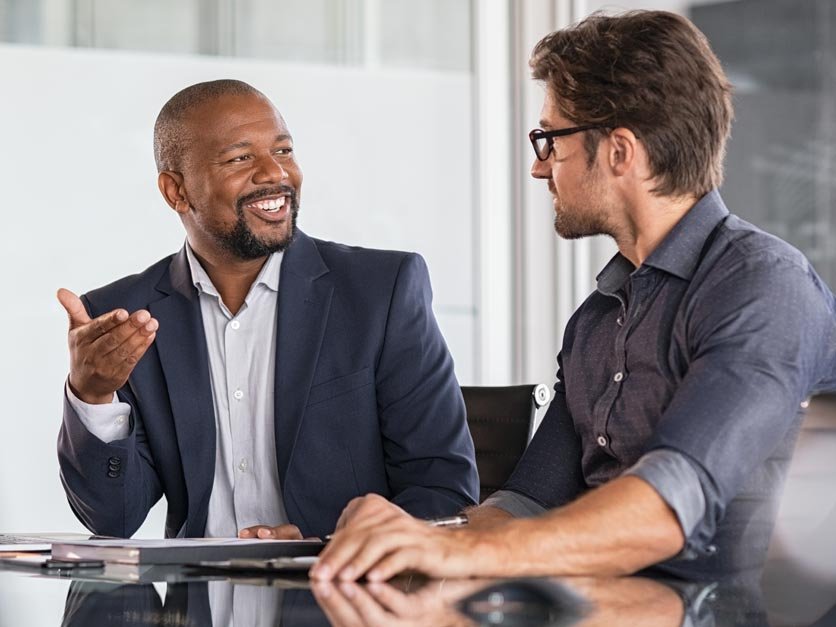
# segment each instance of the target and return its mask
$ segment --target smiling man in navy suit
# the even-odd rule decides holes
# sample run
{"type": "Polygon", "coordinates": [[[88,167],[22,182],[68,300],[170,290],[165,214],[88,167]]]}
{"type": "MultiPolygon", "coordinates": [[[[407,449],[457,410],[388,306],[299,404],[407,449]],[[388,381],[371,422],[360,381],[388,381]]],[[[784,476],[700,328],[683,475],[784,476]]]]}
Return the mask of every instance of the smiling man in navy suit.
{"type": "Polygon", "coordinates": [[[286,123],[269,99],[245,82],[223,80],[193,85],[173,96],[160,111],[154,133],[159,188],[168,205],[179,214],[188,236],[184,248],[141,272],[79,297],[62,288],[57,295],[69,317],[70,372],[65,389],[65,410],[58,443],[61,478],[74,513],[93,532],[124,537],[134,534],[161,495],[167,498],[166,536],[227,536],[287,538],[325,535],[334,529],[341,511],[354,496],[378,493],[417,517],[452,514],[473,503],[479,490],[474,454],[452,361],[433,315],[427,266],[417,254],[356,248],[313,239],[296,228],[302,178],[286,123]]]}

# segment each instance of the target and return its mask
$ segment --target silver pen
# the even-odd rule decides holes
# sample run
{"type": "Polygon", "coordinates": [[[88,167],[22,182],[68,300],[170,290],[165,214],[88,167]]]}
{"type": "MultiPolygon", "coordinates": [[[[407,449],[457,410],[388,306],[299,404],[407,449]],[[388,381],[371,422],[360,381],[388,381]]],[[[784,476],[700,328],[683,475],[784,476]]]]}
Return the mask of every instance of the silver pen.
{"type": "Polygon", "coordinates": [[[430,519],[425,522],[433,527],[455,527],[467,525],[469,521],[469,517],[465,514],[460,514],[452,516],[430,519]]]}
{"type": "MultiPolygon", "coordinates": [[[[469,521],[467,514],[460,514],[452,516],[436,518],[434,519],[429,519],[425,521],[430,527],[457,527],[467,525],[469,521]]],[[[332,534],[327,534],[324,539],[326,542],[331,540],[333,536],[332,534]]]]}

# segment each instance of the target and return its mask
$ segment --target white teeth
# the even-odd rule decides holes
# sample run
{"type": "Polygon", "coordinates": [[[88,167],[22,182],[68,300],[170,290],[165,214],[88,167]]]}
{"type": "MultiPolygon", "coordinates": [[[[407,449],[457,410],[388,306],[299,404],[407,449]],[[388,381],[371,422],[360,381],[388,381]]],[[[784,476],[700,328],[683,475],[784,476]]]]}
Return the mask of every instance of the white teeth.
{"type": "Polygon", "coordinates": [[[274,213],[279,211],[285,204],[285,197],[281,197],[277,199],[272,199],[264,201],[259,201],[251,204],[252,206],[266,212],[274,213]]]}

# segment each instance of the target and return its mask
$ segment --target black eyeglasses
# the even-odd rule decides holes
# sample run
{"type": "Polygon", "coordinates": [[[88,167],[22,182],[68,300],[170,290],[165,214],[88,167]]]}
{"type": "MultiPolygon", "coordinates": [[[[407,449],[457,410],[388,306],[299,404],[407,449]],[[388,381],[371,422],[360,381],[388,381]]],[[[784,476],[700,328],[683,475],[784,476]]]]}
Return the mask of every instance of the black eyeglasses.
{"type": "Polygon", "coordinates": [[[609,128],[607,125],[594,124],[548,131],[537,129],[530,131],[529,138],[533,147],[536,156],[538,160],[543,161],[547,160],[553,149],[555,137],[567,136],[576,133],[594,129],[609,128]]]}

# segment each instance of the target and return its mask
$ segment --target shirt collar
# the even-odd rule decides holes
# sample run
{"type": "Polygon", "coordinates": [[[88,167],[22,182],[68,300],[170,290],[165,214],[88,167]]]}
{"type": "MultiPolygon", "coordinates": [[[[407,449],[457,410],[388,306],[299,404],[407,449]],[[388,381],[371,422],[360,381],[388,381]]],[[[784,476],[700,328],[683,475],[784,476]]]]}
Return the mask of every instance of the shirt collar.
{"type": "Polygon", "coordinates": [[[635,266],[625,257],[619,252],[611,259],[600,273],[596,276],[597,284],[597,290],[601,293],[608,296],[615,296],[618,291],[625,282],[631,273],[635,270],[635,266]]]}
{"type": "Polygon", "coordinates": [[[719,222],[727,216],[729,212],[717,190],[713,190],[704,196],[686,213],[645,261],[643,265],[653,267],[667,272],[686,280],[690,280],[700,260],[701,253],[707,239],[719,222]]]}
{"type": "MultiPolygon", "coordinates": [[[[187,259],[191,275],[192,283],[199,292],[208,294],[220,298],[219,294],[208,274],[200,263],[187,240],[185,248],[187,259]]],[[[274,292],[278,292],[281,266],[284,251],[271,254],[259,273],[251,288],[250,293],[255,286],[262,285],[274,292]]]]}
{"type": "MultiPolygon", "coordinates": [[[[727,216],[729,212],[717,190],[713,190],[704,196],[686,213],[645,261],[643,265],[662,270],[686,280],[691,278],[698,264],[705,242],[718,223],[727,216]]],[[[596,278],[598,291],[606,295],[614,295],[636,268],[626,257],[617,252],[596,278]]]]}

